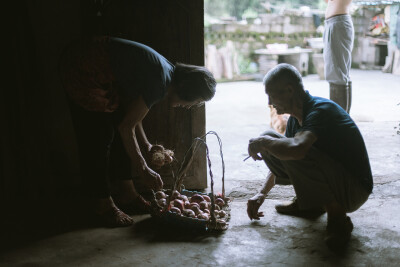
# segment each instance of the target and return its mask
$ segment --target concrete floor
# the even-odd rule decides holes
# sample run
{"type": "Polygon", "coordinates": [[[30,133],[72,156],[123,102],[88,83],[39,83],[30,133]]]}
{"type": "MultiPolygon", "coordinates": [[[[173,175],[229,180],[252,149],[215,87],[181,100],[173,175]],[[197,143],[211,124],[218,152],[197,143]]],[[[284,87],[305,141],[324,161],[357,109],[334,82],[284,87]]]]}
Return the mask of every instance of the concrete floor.
{"type": "MultiPolygon", "coordinates": [[[[257,136],[268,127],[269,117],[267,101],[261,82],[243,82],[218,84],[216,97],[207,105],[207,130],[215,130],[222,137],[226,171],[226,191],[233,197],[230,228],[220,235],[183,232],[158,224],[147,215],[134,216],[136,223],[133,227],[116,229],[92,228],[72,230],[35,241],[0,253],[0,266],[182,266],[186,265],[201,266],[296,266],[300,265],[315,266],[399,266],[400,259],[400,136],[395,133],[399,130],[400,104],[400,77],[375,71],[352,70],[353,88],[353,106],[351,112],[365,139],[371,162],[375,185],[374,192],[364,206],[350,215],[355,227],[348,249],[340,254],[329,251],[323,241],[325,233],[326,215],[312,219],[280,215],[275,212],[274,205],[295,196],[291,186],[276,186],[271,192],[261,209],[267,215],[259,221],[250,221],[246,214],[246,202],[259,188],[265,179],[266,169],[264,164],[250,160],[242,162],[246,155],[248,139],[257,136]]],[[[314,95],[328,97],[328,84],[324,81],[320,81],[316,75],[310,75],[304,78],[305,87],[314,95]]],[[[216,177],[215,189],[220,190],[221,167],[219,163],[218,148],[215,140],[212,136],[208,141],[211,152],[212,169],[216,177]]]]}

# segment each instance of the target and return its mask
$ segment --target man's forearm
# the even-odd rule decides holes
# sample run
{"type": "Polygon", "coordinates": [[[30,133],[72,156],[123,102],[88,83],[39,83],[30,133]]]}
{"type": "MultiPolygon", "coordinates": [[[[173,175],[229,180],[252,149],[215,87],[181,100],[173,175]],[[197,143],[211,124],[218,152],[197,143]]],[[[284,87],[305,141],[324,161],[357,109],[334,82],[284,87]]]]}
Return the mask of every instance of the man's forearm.
{"type": "Polygon", "coordinates": [[[145,160],[141,153],[139,145],[137,141],[135,130],[136,127],[131,128],[129,127],[120,127],[119,131],[126,151],[131,159],[132,164],[139,170],[144,170],[147,165],[145,160]]]}
{"type": "Polygon", "coordinates": [[[296,160],[301,158],[302,156],[298,153],[299,151],[296,146],[295,141],[293,138],[280,138],[268,137],[264,136],[259,139],[259,148],[260,152],[264,151],[282,160],[296,160]]]}
{"type": "Polygon", "coordinates": [[[269,172],[267,176],[266,180],[260,192],[262,194],[265,196],[267,195],[274,186],[275,184],[275,180],[276,176],[271,172],[269,172]]]}
{"type": "MultiPolygon", "coordinates": [[[[142,120],[143,120],[148,112],[148,109],[142,97],[141,96],[131,101],[131,102],[127,108],[124,118],[118,127],[119,132],[121,136],[125,149],[129,156],[133,165],[136,167],[139,172],[143,173],[148,167],[146,161],[143,156],[141,152],[140,147],[136,135],[136,128],[142,128],[141,125],[142,120]]],[[[141,136],[140,132],[138,136],[141,136]]]]}
{"type": "Polygon", "coordinates": [[[150,142],[148,140],[142,125],[142,122],[139,122],[136,127],[136,130],[139,143],[140,144],[144,145],[148,150],[151,145],[150,142]]]}

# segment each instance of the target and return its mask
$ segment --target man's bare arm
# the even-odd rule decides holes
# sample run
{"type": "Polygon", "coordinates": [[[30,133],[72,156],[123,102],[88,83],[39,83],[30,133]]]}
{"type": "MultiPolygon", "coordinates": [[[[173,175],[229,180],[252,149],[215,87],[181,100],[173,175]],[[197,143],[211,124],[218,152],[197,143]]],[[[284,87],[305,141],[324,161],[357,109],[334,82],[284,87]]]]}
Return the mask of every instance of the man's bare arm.
{"type": "Polygon", "coordinates": [[[275,184],[275,175],[270,172],[269,172],[266,180],[260,192],[248,200],[247,207],[247,212],[250,219],[253,220],[253,219],[258,220],[262,217],[264,216],[263,212],[259,212],[259,208],[263,203],[266,197],[269,192],[273,187],[275,184]]]}
{"type": "Polygon", "coordinates": [[[272,172],[269,172],[267,176],[266,180],[261,190],[260,189],[260,193],[266,196],[274,186],[275,185],[275,181],[276,177],[272,172]]]}
{"type": "Polygon", "coordinates": [[[139,143],[140,144],[144,145],[144,146],[148,152],[150,150],[152,146],[148,140],[142,125],[142,121],[141,121],[137,124],[136,129],[137,135],[139,143]]]}
{"type": "Polygon", "coordinates": [[[303,131],[298,133],[292,138],[277,138],[269,136],[263,136],[251,139],[250,138],[249,145],[249,154],[253,159],[258,160],[262,159],[258,153],[264,152],[268,153],[282,160],[298,160],[304,158],[308,151],[312,145],[317,139],[316,135],[309,131],[303,131]]]}
{"type": "Polygon", "coordinates": [[[162,188],[162,181],[160,175],[151,169],[147,164],[141,152],[137,139],[136,132],[136,128],[141,122],[148,112],[148,109],[142,97],[140,97],[132,101],[132,102],[128,107],[126,114],[123,120],[120,124],[118,128],[125,148],[127,152],[131,159],[132,164],[136,167],[139,172],[140,177],[145,180],[148,186],[153,189],[158,190],[162,188]]]}

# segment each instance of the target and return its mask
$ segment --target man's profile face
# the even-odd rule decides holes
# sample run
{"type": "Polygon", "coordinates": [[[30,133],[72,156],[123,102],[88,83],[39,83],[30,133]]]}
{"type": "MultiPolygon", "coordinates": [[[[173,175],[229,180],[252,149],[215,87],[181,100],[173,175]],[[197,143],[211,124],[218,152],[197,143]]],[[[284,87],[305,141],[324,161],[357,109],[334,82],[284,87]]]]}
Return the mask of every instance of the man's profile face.
{"type": "Polygon", "coordinates": [[[201,99],[199,99],[192,101],[186,101],[180,98],[175,94],[173,94],[171,98],[170,103],[172,107],[179,107],[189,109],[193,107],[197,107],[204,103],[205,102],[201,99]]]}
{"type": "Polygon", "coordinates": [[[178,107],[189,109],[193,107],[197,107],[203,104],[204,102],[204,100],[200,99],[201,98],[191,101],[187,101],[180,98],[176,92],[176,90],[174,89],[168,94],[169,102],[170,106],[175,108],[178,107]]]}
{"type": "Polygon", "coordinates": [[[282,86],[275,85],[273,86],[271,85],[266,87],[266,92],[268,96],[268,104],[271,105],[276,109],[278,114],[280,114],[289,113],[291,109],[291,94],[288,85],[282,86]]]}
{"type": "Polygon", "coordinates": [[[190,101],[180,100],[174,103],[172,103],[172,107],[180,107],[184,108],[189,109],[193,107],[197,107],[204,103],[205,102],[199,99],[198,100],[192,101],[190,101]]]}

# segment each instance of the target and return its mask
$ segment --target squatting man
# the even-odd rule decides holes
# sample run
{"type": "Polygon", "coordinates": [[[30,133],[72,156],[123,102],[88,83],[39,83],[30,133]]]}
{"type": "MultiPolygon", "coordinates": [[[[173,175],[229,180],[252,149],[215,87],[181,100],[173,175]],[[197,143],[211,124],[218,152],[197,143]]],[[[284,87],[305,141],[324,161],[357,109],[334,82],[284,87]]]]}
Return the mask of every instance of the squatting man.
{"type": "Polygon", "coordinates": [[[296,68],[288,64],[280,64],[267,73],[263,81],[269,104],[274,106],[279,114],[287,113],[291,115],[288,121],[285,136],[271,130],[263,133],[259,137],[250,139],[248,149],[249,156],[256,160],[264,160],[270,171],[260,192],[248,200],[247,212],[250,219],[258,220],[265,215],[259,209],[267,195],[275,184],[292,184],[297,196],[289,203],[274,206],[279,213],[299,216],[314,213],[322,214],[326,211],[328,216],[326,243],[330,248],[341,248],[349,241],[353,227],[351,220],[346,214],[357,210],[364,204],[372,191],[373,185],[371,170],[367,152],[363,138],[357,126],[346,111],[337,104],[327,99],[310,95],[304,88],[301,75],[296,68]]]}

